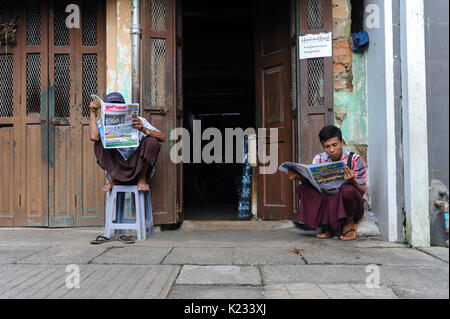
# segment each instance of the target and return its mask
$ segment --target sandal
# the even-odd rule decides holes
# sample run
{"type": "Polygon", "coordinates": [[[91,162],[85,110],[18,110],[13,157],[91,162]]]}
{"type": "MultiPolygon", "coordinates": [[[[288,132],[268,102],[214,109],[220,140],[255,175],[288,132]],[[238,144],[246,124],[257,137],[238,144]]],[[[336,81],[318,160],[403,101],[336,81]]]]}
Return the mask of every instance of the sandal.
{"type": "Polygon", "coordinates": [[[327,239],[333,237],[333,233],[331,229],[329,227],[325,227],[322,233],[317,234],[316,237],[320,239],[327,239]]]}
{"type": "Polygon", "coordinates": [[[100,236],[97,237],[96,240],[91,241],[90,243],[94,245],[98,245],[101,244],[112,241],[108,238],[100,235],[100,236]]]}
{"type": "Polygon", "coordinates": [[[118,238],[119,241],[125,244],[132,244],[136,242],[129,236],[124,235],[120,235],[118,238]]]}
{"type": "Polygon", "coordinates": [[[340,238],[343,241],[352,241],[357,239],[357,225],[356,223],[352,229],[344,233],[340,238]],[[349,238],[346,238],[347,234],[351,233],[352,232],[353,232],[353,236],[349,238]]]}

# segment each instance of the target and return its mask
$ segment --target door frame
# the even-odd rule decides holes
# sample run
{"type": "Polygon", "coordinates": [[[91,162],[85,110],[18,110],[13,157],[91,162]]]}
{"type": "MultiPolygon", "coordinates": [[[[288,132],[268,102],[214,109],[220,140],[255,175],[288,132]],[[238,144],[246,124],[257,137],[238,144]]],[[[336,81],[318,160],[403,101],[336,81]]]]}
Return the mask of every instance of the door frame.
{"type": "MultiPolygon", "coordinates": [[[[150,80],[151,70],[150,63],[144,62],[151,56],[150,38],[168,39],[167,44],[168,77],[166,82],[167,92],[167,104],[165,109],[155,105],[151,105],[147,94],[141,96],[141,101],[143,116],[151,120],[152,124],[166,133],[170,133],[170,128],[177,127],[182,128],[183,108],[182,55],[182,19],[181,10],[182,0],[166,0],[168,5],[167,14],[168,29],[164,31],[150,31],[151,16],[150,11],[151,0],[144,0],[141,9],[141,18],[143,22],[142,51],[142,92],[151,92],[150,80]]],[[[170,163],[167,168],[162,168],[161,159],[169,156],[168,143],[164,143],[157,166],[157,172],[163,170],[164,177],[155,175],[156,181],[161,181],[161,185],[157,183],[159,191],[155,189],[153,201],[155,205],[154,215],[156,224],[175,224],[183,221],[183,164],[174,165],[170,163]],[[168,194],[163,195],[164,191],[168,194]]],[[[289,0],[290,14],[289,36],[291,45],[290,52],[291,60],[289,65],[291,74],[290,82],[292,86],[290,94],[291,98],[292,132],[288,133],[292,135],[292,160],[297,161],[300,153],[299,112],[298,75],[298,31],[297,20],[298,7],[297,0],[289,0]]],[[[286,218],[291,220],[296,212],[297,202],[295,198],[295,188],[292,184],[293,210],[286,218]]],[[[256,108],[255,113],[256,118],[260,111],[256,108]]],[[[258,6],[258,1],[253,1],[254,6],[258,6]]],[[[170,141],[171,145],[177,141],[170,141]]],[[[252,195],[259,197],[259,193],[252,195]]],[[[259,123],[258,117],[255,123],[259,123]]]]}

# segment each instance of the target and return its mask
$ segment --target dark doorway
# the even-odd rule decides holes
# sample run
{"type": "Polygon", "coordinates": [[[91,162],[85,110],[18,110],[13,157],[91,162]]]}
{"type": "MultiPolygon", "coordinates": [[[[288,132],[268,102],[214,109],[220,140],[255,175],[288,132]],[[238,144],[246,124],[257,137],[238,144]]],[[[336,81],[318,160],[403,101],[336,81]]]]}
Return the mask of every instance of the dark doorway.
{"type": "MultiPolygon", "coordinates": [[[[255,62],[253,1],[233,0],[229,1],[183,0],[183,75],[184,97],[184,127],[192,133],[193,120],[201,120],[202,132],[210,127],[219,128],[224,138],[225,128],[256,128],[255,95],[255,62]]],[[[184,215],[186,220],[238,220],[238,190],[243,164],[225,164],[225,147],[223,147],[223,163],[204,164],[184,163],[184,215]]],[[[202,146],[206,145],[210,141],[203,141],[202,146]]]]}

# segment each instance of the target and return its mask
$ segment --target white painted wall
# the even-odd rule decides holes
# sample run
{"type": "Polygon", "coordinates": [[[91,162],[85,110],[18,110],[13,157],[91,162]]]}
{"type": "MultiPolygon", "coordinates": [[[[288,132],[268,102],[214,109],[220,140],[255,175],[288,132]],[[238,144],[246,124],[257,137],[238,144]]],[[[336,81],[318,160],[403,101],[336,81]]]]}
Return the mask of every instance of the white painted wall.
{"type": "Polygon", "coordinates": [[[430,245],[429,201],[428,140],[427,115],[426,65],[425,52],[424,7],[424,0],[400,0],[400,29],[402,72],[403,112],[403,132],[405,191],[406,229],[406,238],[413,247],[426,247],[430,245]]]}
{"type": "Polygon", "coordinates": [[[368,123],[368,138],[369,150],[368,154],[371,204],[374,213],[377,217],[382,234],[385,239],[391,241],[397,241],[401,240],[399,223],[401,218],[397,205],[397,183],[395,125],[394,82],[394,68],[392,14],[392,0],[365,0],[366,7],[373,4],[379,8],[380,18],[379,28],[365,28],[369,34],[370,42],[367,52],[367,91],[368,123]]]}

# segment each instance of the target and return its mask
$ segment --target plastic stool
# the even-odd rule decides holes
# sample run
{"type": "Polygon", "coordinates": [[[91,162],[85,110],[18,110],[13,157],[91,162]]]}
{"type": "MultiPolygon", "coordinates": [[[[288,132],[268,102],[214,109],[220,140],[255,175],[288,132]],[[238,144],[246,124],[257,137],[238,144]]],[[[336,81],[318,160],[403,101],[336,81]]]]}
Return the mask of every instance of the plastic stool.
{"type": "Polygon", "coordinates": [[[146,237],[147,229],[148,229],[150,235],[154,234],[154,222],[152,213],[152,209],[151,196],[150,191],[141,191],[139,195],[139,200],[142,214],[141,216],[142,234],[145,241],[146,237]]]}
{"type": "Polygon", "coordinates": [[[116,230],[116,235],[119,230],[136,230],[138,240],[146,240],[146,231],[148,227],[151,235],[154,233],[154,229],[150,193],[149,191],[144,192],[138,191],[137,186],[114,186],[110,192],[108,199],[105,224],[105,237],[110,238],[110,233],[112,229],[116,230]],[[124,213],[125,193],[133,193],[135,200],[136,218],[133,220],[124,220],[124,213]],[[116,219],[113,223],[114,201],[116,201],[116,205],[115,209],[116,215],[116,219]]]}

